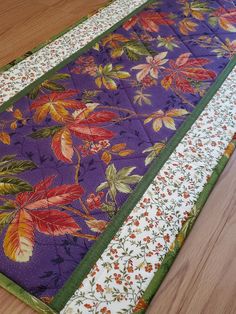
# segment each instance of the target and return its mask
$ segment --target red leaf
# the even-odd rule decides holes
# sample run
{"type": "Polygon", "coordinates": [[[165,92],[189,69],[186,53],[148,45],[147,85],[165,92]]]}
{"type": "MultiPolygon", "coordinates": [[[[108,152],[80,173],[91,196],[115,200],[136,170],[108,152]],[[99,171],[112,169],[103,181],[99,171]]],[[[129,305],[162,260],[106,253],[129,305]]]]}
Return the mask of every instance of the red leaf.
{"type": "Polygon", "coordinates": [[[47,208],[51,206],[59,206],[68,204],[75,200],[78,200],[84,192],[83,188],[79,185],[75,184],[70,184],[72,185],[62,185],[54,188],[48,191],[45,191],[45,194],[43,198],[38,199],[33,202],[28,203],[28,201],[24,206],[25,208],[30,210],[37,209],[47,208]]]}
{"type": "Polygon", "coordinates": [[[190,78],[200,81],[208,80],[213,79],[216,77],[216,73],[213,71],[202,68],[187,68],[187,69],[182,71],[182,74],[190,78]]]}
{"type": "Polygon", "coordinates": [[[91,141],[98,141],[102,140],[109,139],[113,138],[115,134],[111,131],[103,128],[97,127],[91,127],[83,125],[78,124],[78,125],[73,124],[69,126],[69,129],[78,137],[84,140],[91,141]]]}
{"type": "Polygon", "coordinates": [[[100,111],[102,112],[97,112],[90,114],[90,116],[85,120],[83,122],[90,124],[100,123],[107,122],[111,121],[117,117],[117,114],[113,113],[114,112],[104,111],[100,111]]]}
{"type": "Polygon", "coordinates": [[[182,54],[177,58],[175,63],[177,67],[179,67],[185,65],[188,61],[191,54],[192,53],[184,53],[182,54]]]}
{"type": "Polygon", "coordinates": [[[180,90],[185,93],[194,93],[195,91],[193,87],[191,85],[188,80],[187,80],[183,77],[179,78],[176,78],[175,83],[176,83],[176,87],[180,90]]]}
{"type": "Polygon", "coordinates": [[[80,226],[76,223],[74,219],[66,213],[57,210],[51,209],[53,210],[42,210],[32,211],[34,210],[29,211],[35,226],[38,231],[47,235],[59,236],[62,235],[68,234],[72,234],[79,230],[81,230],[80,226]]]}

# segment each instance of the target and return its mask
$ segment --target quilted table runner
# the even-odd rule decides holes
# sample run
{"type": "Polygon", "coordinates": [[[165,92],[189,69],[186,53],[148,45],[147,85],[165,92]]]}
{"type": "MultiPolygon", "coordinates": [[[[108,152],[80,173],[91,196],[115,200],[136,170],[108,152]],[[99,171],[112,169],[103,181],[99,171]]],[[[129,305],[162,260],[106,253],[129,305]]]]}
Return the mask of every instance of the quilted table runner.
{"type": "Polygon", "coordinates": [[[176,256],[208,196],[234,149],[236,126],[236,73],[234,69],[236,45],[236,7],[233,0],[190,0],[136,1],[116,0],[109,3],[93,15],[81,21],[52,40],[1,69],[0,77],[0,285],[41,313],[100,313],[104,314],[144,312],[176,256]]]}

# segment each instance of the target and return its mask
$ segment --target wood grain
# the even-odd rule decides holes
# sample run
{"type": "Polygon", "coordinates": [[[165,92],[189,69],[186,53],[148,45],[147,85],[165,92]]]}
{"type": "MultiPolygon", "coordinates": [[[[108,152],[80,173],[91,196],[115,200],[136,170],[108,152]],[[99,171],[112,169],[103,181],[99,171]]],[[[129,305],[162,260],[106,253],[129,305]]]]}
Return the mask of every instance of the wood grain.
{"type": "MultiPolygon", "coordinates": [[[[236,282],[235,278],[236,270],[236,178],[236,152],[227,166],[203,210],[185,244],[160,288],[149,308],[147,314],[227,314],[236,313],[236,282]]],[[[84,0],[6,0],[0,2],[0,18],[1,22],[0,37],[0,66],[4,65],[60,32],[107,1],[101,0],[90,1],[84,0]]],[[[0,314],[31,314],[35,312],[4,290],[0,289],[0,314]]]]}
{"type": "Polygon", "coordinates": [[[59,33],[96,9],[105,4],[108,0],[98,0],[94,1],[80,0],[12,0],[1,0],[0,5],[0,67],[8,63],[32,49],[41,43],[47,41],[54,35],[59,33]]]}

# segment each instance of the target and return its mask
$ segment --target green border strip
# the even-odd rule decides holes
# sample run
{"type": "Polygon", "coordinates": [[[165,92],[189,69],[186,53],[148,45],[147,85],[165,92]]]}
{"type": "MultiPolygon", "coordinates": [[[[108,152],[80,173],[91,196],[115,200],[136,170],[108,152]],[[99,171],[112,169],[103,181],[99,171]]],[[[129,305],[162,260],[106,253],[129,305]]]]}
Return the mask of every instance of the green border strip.
{"type": "Polygon", "coordinates": [[[22,288],[12,281],[2,274],[0,272],[0,287],[4,288],[6,290],[31,307],[40,313],[49,314],[55,314],[54,310],[52,309],[43,302],[38,299],[27,292],[22,288]]]}
{"type": "Polygon", "coordinates": [[[234,57],[220,74],[205,96],[201,100],[193,112],[189,117],[182,125],[171,139],[166,147],[153,162],[144,176],[134,191],[123,205],[120,210],[108,226],[105,231],[93,245],[79,265],[72,274],[70,278],[63,287],[57,294],[50,306],[57,311],[61,311],[70,298],[79,287],[83,280],[100,257],[125,220],[129,215],[155,177],[179,143],[205,108],[214,95],[223,83],[226,78],[236,64],[236,54],[234,57]]]}
{"type": "Polygon", "coordinates": [[[230,156],[226,156],[225,152],[214,169],[211,176],[209,180],[204,187],[191,211],[188,219],[185,223],[176,237],[175,241],[172,243],[171,248],[167,254],[162,262],[161,266],[154,276],[150,283],[144,292],[140,300],[137,305],[137,311],[133,310],[135,314],[142,314],[146,312],[147,307],[156,293],[168,272],[183,245],[191,230],[198,217],[208,198],[219,178],[224,169],[233,153],[235,149],[236,142],[235,138],[229,143],[235,146],[230,156]]]}
{"type": "Polygon", "coordinates": [[[16,101],[23,97],[34,88],[39,85],[44,81],[48,79],[56,72],[61,69],[70,62],[78,58],[78,56],[87,51],[91,48],[105,36],[115,30],[134,15],[141,11],[148,5],[157,0],[148,0],[143,4],[137,8],[117,23],[113,25],[113,26],[103,33],[95,38],[82,48],[77,51],[69,57],[64,60],[46,73],[32,83],[27,86],[14,96],[5,102],[0,106],[0,113],[4,111],[8,108],[12,106],[16,101]]]}
{"type": "Polygon", "coordinates": [[[0,67],[0,73],[5,71],[9,69],[22,61],[50,43],[62,36],[74,28],[78,26],[86,20],[100,11],[107,7],[112,3],[116,1],[117,0],[108,0],[100,7],[99,8],[92,11],[85,16],[80,19],[76,22],[66,28],[62,31],[40,44],[28,51],[19,57],[18,57],[11,61],[7,64],[0,67]]]}

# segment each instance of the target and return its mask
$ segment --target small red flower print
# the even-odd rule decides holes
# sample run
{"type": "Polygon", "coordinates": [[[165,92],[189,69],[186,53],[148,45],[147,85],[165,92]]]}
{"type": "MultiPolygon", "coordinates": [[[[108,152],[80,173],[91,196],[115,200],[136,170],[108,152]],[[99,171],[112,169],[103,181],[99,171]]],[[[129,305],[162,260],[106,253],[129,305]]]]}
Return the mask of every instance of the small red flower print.
{"type": "Polygon", "coordinates": [[[188,192],[183,192],[183,197],[186,199],[190,197],[188,196],[190,196],[188,192]]]}
{"type": "Polygon", "coordinates": [[[170,242],[170,238],[169,234],[165,235],[164,236],[163,238],[165,242],[170,242]]]}
{"type": "Polygon", "coordinates": [[[114,275],[116,283],[118,284],[122,284],[121,277],[121,276],[122,275],[118,274],[115,273],[114,275]]]}
{"type": "Polygon", "coordinates": [[[104,307],[99,311],[103,314],[111,314],[111,311],[106,308],[108,307],[104,307]]]}
{"type": "Polygon", "coordinates": [[[129,237],[132,239],[136,238],[135,234],[131,234],[129,237]]]}
{"type": "Polygon", "coordinates": [[[119,268],[119,263],[114,263],[114,269],[118,270],[119,268]]]}
{"type": "Polygon", "coordinates": [[[86,200],[89,210],[92,210],[100,208],[101,204],[101,200],[104,195],[104,192],[100,192],[96,195],[93,193],[91,193],[87,199],[87,202],[86,200]]]}
{"type": "Polygon", "coordinates": [[[142,86],[148,88],[146,87],[151,87],[155,85],[156,85],[156,80],[151,77],[151,76],[148,75],[144,77],[141,81],[142,86]]]}
{"type": "Polygon", "coordinates": [[[144,241],[148,243],[152,242],[151,241],[151,240],[150,236],[148,236],[144,238],[144,241]]]}
{"type": "Polygon", "coordinates": [[[100,284],[96,284],[96,291],[101,293],[105,291],[104,290],[100,284]]]}
{"type": "Polygon", "coordinates": [[[86,309],[91,309],[92,307],[93,306],[89,304],[85,304],[84,307],[88,308],[86,309]]]}
{"type": "Polygon", "coordinates": [[[147,264],[145,267],[145,271],[150,273],[153,269],[153,266],[151,264],[147,264]]]}
{"type": "Polygon", "coordinates": [[[136,226],[140,226],[138,225],[140,224],[138,220],[136,220],[135,222],[134,220],[134,225],[136,226]]]}

